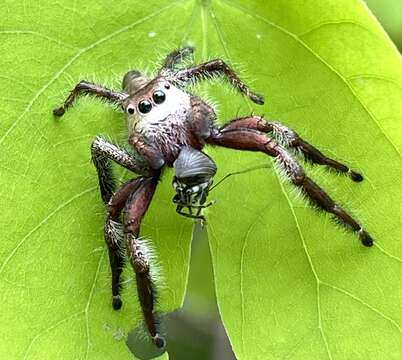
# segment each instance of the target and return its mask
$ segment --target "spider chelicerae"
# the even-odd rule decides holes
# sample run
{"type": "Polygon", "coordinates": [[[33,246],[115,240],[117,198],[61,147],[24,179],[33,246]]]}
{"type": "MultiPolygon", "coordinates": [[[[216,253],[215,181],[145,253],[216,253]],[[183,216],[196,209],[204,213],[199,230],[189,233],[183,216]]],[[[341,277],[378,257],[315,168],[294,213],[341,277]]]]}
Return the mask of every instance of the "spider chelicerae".
{"type": "Polygon", "coordinates": [[[219,59],[188,67],[182,65],[184,60],[192,55],[194,49],[186,47],[171,52],[166,58],[156,77],[151,80],[137,70],[129,71],[123,78],[121,91],[114,90],[83,80],[76,85],[62,106],[53,111],[55,116],[61,117],[80,95],[86,94],[98,97],[121,107],[127,115],[128,141],[132,148],[127,150],[99,136],[92,142],[91,153],[98,175],[101,196],[107,208],[104,236],[108,247],[112,277],[112,305],[116,310],[121,308],[121,274],[124,263],[124,248],[135,273],[138,295],[146,327],[155,345],[162,349],[166,344],[159,330],[154,308],[156,291],[150,270],[150,261],[145,243],[140,240],[140,225],[152,199],[163,170],[166,166],[174,168],[173,184],[176,194],[173,200],[177,207],[177,212],[191,218],[203,218],[202,209],[210,205],[206,200],[217,168],[213,160],[202,151],[205,145],[221,146],[233,149],[262,152],[274,158],[279,168],[291,182],[317,207],[331,214],[359,237],[363,245],[372,246],[373,240],[366,230],[305,173],[295,156],[301,155],[312,163],[326,166],[333,170],[346,175],[356,182],[362,181],[363,177],[348,166],[326,156],[299,136],[296,132],[279,122],[269,121],[259,116],[247,116],[234,119],[219,128],[214,109],[199,97],[185,91],[187,85],[216,76],[224,76],[234,88],[257,104],[264,104],[263,97],[253,92],[249,88],[223,60],[219,59]],[[118,188],[112,175],[111,160],[138,175],[118,188]]]}

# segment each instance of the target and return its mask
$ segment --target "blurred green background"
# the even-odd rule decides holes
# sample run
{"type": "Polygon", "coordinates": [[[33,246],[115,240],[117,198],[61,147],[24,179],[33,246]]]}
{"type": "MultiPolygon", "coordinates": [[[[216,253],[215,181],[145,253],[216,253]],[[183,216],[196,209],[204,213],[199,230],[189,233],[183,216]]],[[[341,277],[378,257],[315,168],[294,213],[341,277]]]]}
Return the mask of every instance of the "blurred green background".
{"type": "Polygon", "coordinates": [[[367,5],[378,19],[395,44],[396,44],[400,51],[402,51],[402,0],[366,0],[367,5]]]}
{"type": "MultiPolygon", "coordinates": [[[[189,353],[192,360],[230,360],[235,359],[219,317],[215,297],[213,278],[213,273],[206,231],[196,224],[194,231],[194,235],[188,287],[184,307],[176,313],[168,316],[166,320],[169,334],[169,348],[170,358],[177,360],[189,359],[189,353]]],[[[400,51],[402,51],[402,0],[366,0],[367,5],[376,17],[400,51]]],[[[136,343],[129,339],[129,347],[135,347],[136,343]]]]}

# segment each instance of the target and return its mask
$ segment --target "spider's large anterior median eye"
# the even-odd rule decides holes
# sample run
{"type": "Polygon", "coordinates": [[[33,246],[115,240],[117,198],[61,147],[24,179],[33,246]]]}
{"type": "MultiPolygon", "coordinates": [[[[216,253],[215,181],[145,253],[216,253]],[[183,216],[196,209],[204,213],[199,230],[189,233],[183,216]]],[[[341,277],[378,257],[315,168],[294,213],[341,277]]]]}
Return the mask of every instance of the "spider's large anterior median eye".
{"type": "Polygon", "coordinates": [[[164,102],[166,98],[166,96],[164,92],[160,90],[158,90],[153,93],[153,99],[156,104],[160,104],[164,102]]]}
{"type": "Polygon", "coordinates": [[[138,104],[138,108],[141,113],[146,113],[150,112],[152,108],[152,104],[147,100],[143,100],[138,104]]]}

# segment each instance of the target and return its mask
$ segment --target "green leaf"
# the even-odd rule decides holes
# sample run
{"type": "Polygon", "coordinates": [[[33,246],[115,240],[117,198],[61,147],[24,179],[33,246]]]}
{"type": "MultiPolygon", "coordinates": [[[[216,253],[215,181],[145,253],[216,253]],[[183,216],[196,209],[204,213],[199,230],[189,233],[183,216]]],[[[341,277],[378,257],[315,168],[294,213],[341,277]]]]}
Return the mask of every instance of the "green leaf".
{"type": "MultiPolygon", "coordinates": [[[[218,201],[208,212],[208,223],[219,310],[238,359],[399,359],[401,354],[401,255],[400,238],[402,190],[400,186],[401,168],[402,69],[400,56],[362,2],[354,0],[308,2],[296,1],[124,1],[116,3],[90,0],[75,6],[62,1],[23,2],[6,0],[2,7],[0,78],[2,120],[0,124],[1,169],[0,188],[2,203],[0,261],[2,304],[0,312],[0,358],[15,359],[132,359],[125,344],[126,335],[141,319],[132,280],[125,285],[123,310],[115,312],[110,307],[110,272],[102,232],[104,210],[98,193],[95,170],[90,162],[89,145],[96,134],[107,134],[117,141],[124,127],[123,116],[93,99],[84,98],[58,122],[50,114],[81,77],[118,88],[122,75],[130,68],[155,68],[155,61],[184,42],[191,42],[198,48],[197,61],[219,56],[228,60],[255,89],[266,95],[266,106],[250,108],[249,103],[221,84],[201,88],[220,103],[220,123],[253,111],[280,120],[333,157],[345,161],[364,173],[366,181],[359,185],[318,168],[306,167],[309,174],[363,223],[377,241],[373,249],[362,248],[355,235],[342,231],[324,214],[313,211],[269,168],[229,178],[209,195],[218,201]]],[[[166,173],[142,228],[142,234],[153,240],[167,284],[161,293],[160,308],[165,311],[181,306],[187,278],[191,222],[176,215],[171,200],[170,174],[166,173]]],[[[227,173],[270,162],[265,156],[222,149],[209,150],[219,165],[218,178],[227,173]]],[[[132,279],[131,271],[125,271],[125,278],[132,279]]]]}
{"type": "MultiPolygon", "coordinates": [[[[283,122],[331,156],[346,162],[363,172],[366,179],[362,184],[353,183],[347,178],[326,173],[322,169],[307,167],[308,173],[338,201],[361,221],[376,240],[375,246],[370,249],[362,247],[356,236],[334,225],[329,216],[310,209],[274,171],[264,169],[228,179],[213,195],[218,203],[209,212],[209,226],[217,295],[221,315],[238,359],[400,359],[402,355],[401,320],[401,228],[402,124],[402,64],[400,56],[362,2],[349,0],[312,2],[290,1],[236,1],[212,2],[208,30],[219,35],[219,44],[208,42],[208,50],[216,55],[220,52],[233,63],[246,64],[249,76],[255,78],[254,87],[266,94],[266,107],[253,110],[283,122]]],[[[264,155],[241,154],[218,149],[210,154],[218,161],[220,175],[264,162],[264,155]]],[[[235,106],[223,112],[226,119],[233,115],[235,106]]],[[[250,112],[243,108],[241,114],[250,112]]]]}
{"type": "MultiPolygon", "coordinates": [[[[53,119],[52,109],[60,104],[74,85],[83,77],[120,88],[121,76],[132,67],[145,67],[153,64],[165,50],[159,44],[169,44],[170,50],[186,30],[188,19],[179,15],[191,12],[191,3],[162,1],[134,6],[128,2],[121,2],[117,5],[109,2],[89,1],[75,8],[66,1],[27,2],[9,2],[1,5],[8,15],[2,18],[0,72],[2,121],[0,125],[1,167],[1,230],[0,275],[2,299],[0,314],[0,359],[133,359],[125,343],[129,331],[138,325],[141,316],[129,266],[125,272],[126,286],[123,295],[124,306],[118,313],[111,308],[110,272],[107,250],[103,238],[104,208],[98,192],[96,171],[90,160],[89,146],[96,134],[105,134],[118,141],[124,126],[124,115],[94,99],[84,98],[60,120],[53,119]],[[164,22],[175,20],[176,31],[165,31],[164,22]]],[[[192,222],[176,215],[171,199],[173,194],[168,173],[158,189],[142,228],[142,236],[152,239],[166,283],[160,293],[160,311],[174,310],[182,304],[187,278],[192,222]]]]}

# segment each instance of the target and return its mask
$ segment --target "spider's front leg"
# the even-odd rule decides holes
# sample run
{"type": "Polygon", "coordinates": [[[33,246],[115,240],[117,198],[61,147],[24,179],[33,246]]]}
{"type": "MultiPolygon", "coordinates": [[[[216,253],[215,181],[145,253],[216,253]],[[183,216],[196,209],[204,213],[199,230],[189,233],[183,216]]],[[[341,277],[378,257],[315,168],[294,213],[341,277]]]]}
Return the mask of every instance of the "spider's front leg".
{"type": "Polygon", "coordinates": [[[257,151],[263,152],[275,158],[279,167],[281,168],[294,185],[298,187],[310,200],[315,205],[323,210],[332,214],[351,230],[357,233],[363,245],[368,246],[372,246],[373,240],[366,230],[350,215],[342,208],[321,188],[311,179],[305,174],[304,170],[294,158],[291,153],[273,139],[260,132],[253,129],[237,128],[228,129],[222,128],[213,131],[210,137],[206,139],[207,143],[240,150],[257,151]]]}
{"type": "Polygon", "coordinates": [[[74,88],[69,95],[62,106],[53,110],[53,115],[60,117],[64,114],[67,109],[71,107],[77,98],[82,95],[86,94],[98,97],[106,100],[112,103],[117,105],[121,104],[124,99],[127,98],[128,94],[121,92],[109,89],[105,87],[89,82],[85,80],[81,80],[74,88]]]}
{"type": "Polygon", "coordinates": [[[123,241],[124,237],[123,226],[120,217],[129,196],[137,190],[145,178],[143,177],[137,177],[139,178],[132,179],[123,184],[115,194],[111,198],[107,206],[108,211],[104,228],[104,234],[106,243],[108,247],[110,265],[112,276],[112,305],[115,310],[119,310],[122,306],[121,293],[122,284],[121,283],[121,275],[124,265],[124,257],[123,252],[124,246],[123,241]]]}
{"type": "Polygon", "coordinates": [[[131,171],[146,176],[151,176],[156,172],[148,167],[145,160],[136,158],[125,150],[101,137],[97,136],[91,146],[91,151],[92,159],[97,170],[101,195],[104,202],[106,205],[108,203],[115,189],[115,183],[113,178],[111,164],[110,160],[111,160],[131,171]]]}
{"type": "Polygon", "coordinates": [[[126,233],[126,244],[128,256],[136,276],[137,291],[145,323],[155,345],[159,348],[165,347],[165,342],[159,331],[154,309],[156,295],[156,291],[151,274],[149,254],[149,250],[145,241],[139,238],[140,223],[148,208],[156,189],[159,176],[155,176],[142,179],[137,189],[131,195],[126,203],[125,212],[124,232],[126,233]]]}
{"type": "Polygon", "coordinates": [[[108,212],[104,228],[105,241],[108,247],[109,258],[112,276],[112,283],[113,307],[116,311],[121,308],[122,302],[120,297],[121,285],[120,277],[124,263],[122,252],[122,225],[120,221],[120,215],[123,208],[129,195],[136,190],[145,176],[150,175],[154,173],[139,160],[126,151],[100,137],[96,137],[91,146],[91,151],[92,159],[97,171],[101,196],[104,202],[108,207],[108,212]],[[142,177],[126,182],[115,194],[116,186],[112,173],[111,160],[131,171],[144,175],[142,177]]]}
{"type": "Polygon", "coordinates": [[[216,75],[225,76],[233,87],[248,97],[254,102],[261,105],[264,104],[264,97],[251,91],[247,85],[237,76],[233,69],[228,66],[222,59],[215,59],[186,69],[178,71],[172,75],[174,81],[181,83],[193,82],[207,78],[216,75]]]}

